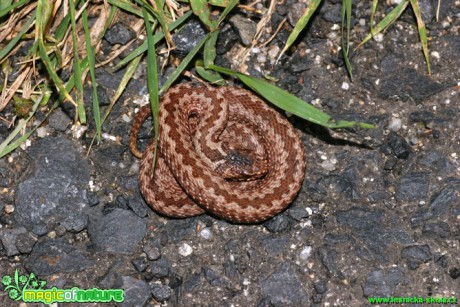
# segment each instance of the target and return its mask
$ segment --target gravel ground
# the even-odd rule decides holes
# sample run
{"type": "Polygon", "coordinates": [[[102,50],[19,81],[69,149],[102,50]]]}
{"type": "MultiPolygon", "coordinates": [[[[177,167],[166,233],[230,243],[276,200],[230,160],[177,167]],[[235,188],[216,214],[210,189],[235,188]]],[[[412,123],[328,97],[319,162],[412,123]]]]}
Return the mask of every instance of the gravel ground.
{"type": "MultiPolygon", "coordinates": [[[[236,225],[206,215],[187,219],[170,219],[159,216],[146,205],[139,192],[137,182],[138,161],[128,151],[128,135],[137,102],[146,101],[145,63],[103,126],[105,140],[85,156],[94,132],[92,124],[80,139],[73,139],[70,130],[73,108],[64,104],[30,140],[31,144],[0,160],[0,277],[19,269],[22,274],[33,273],[47,282],[46,287],[125,288],[125,306],[367,306],[371,297],[451,298],[460,299],[460,89],[460,2],[452,0],[442,0],[438,22],[434,21],[437,1],[420,1],[430,37],[431,76],[427,75],[414,18],[410,9],[382,36],[378,36],[352,55],[353,83],[347,76],[340,53],[340,1],[324,1],[320,12],[294,46],[275,64],[276,59],[303,5],[292,0],[277,6],[262,40],[268,38],[283,20],[288,20],[268,46],[251,49],[243,70],[254,76],[272,76],[278,85],[339,119],[356,120],[376,124],[376,129],[332,131],[290,116],[291,121],[301,132],[306,151],[307,173],[300,194],[287,210],[265,223],[256,225],[236,225]]],[[[228,66],[242,50],[247,33],[254,29],[257,19],[239,12],[225,25],[219,39],[217,65],[228,66]]],[[[98,69],[99,98],[106,108],[124,72],[98,69]]],[[[362,1],[354,5],[352,37],[355,46],[368,32],[369,3],[362,1]]],[[[177,45],[176,56],[181,56],[206,33],[192,22],[174,36],[177,45]]],[[[108,33],[102,49],[130,40],[134,34],[125,23],[118,23],[108,33]]],[[[147,124],[141,132],[141,142],[145,147],[150,136],[147,124]]],[[[10,133],[4,123],[0,122],[1,141],[10,133]]],[[[11,302],[0,285],[0,301],[11,302]]],[[[173,68],[165,67],[163,81],[173,68]]],[[[2,116],[11,116],[12,110],[7,108],[2,116]]]]}

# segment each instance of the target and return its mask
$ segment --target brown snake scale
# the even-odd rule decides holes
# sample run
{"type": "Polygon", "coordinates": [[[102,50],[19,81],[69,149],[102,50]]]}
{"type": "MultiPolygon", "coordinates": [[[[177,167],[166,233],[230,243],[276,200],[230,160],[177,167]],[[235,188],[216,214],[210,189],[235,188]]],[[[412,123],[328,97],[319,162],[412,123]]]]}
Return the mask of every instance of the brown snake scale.
{"type": "Polygon", "coordinates": [[[141,192],[147,203],[156,211],[169,217],[188,217],[208,212],[227,220],[240,223],[253,223],[263,221],[277,214],[289,205],[301,187],[305,171],[304,148],[298,134],[289,122],[255,95],[248,91],[235,87],[221,87],[217,88],[191,83],[182,83],[170,89],[161,99],[159,115],[160,126],[159,153],[153,178],[151,173],[154,151],[154,141],[150,142],[144,154],[137,149],[136,140],[143,122],[151,115],[150,106],[143,107],[136,115],[130,135],[130,148],[134,155],[142,157],[139,174],[139,184],[141,192]]]}

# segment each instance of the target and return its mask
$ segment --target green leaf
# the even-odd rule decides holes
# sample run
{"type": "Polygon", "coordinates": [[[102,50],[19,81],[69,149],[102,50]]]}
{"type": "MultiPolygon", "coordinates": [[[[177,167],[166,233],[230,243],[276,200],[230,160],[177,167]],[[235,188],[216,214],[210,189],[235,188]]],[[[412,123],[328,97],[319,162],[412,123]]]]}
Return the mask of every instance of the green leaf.
{"type": "Polygon", "coordinates": [[[427,36],[425,23],[423,21],[422,16],[419,5],[418,0],[410,0],[411,5],[417,20],[417,26],[422,46],[422,48],[427,65],[428,74],[431,75],[430,61],[429,57],[428,44],[428,40],[427,36]]]}
{"type": "Polygon", "coordinates": [[[368,41],[374,36],[384,30],[392,24],[402,13],[406,8],[408,4],[408,0],[402,0],[395,8],[378,23],[375,27],[371,28],[371,31],[356,48],[357,49],[359,48],[368,41]]]}
{"type": "Polygon", "coordinates": [[[148,15],[147,10],[143,9],[144,20],[145,22],[147,35],[148,49],[147,59],[148,63],[147,68],[147,80],[149,95],[150,103],[151,107],[154,126],[154,135],[155,148],[153,160],[152,165],[152,176],[153,174],[156,163],[158,146],[159,132],[159,85],[157,64],[156,49],[151,23],[148,20],[148,15]]]}
{"type": "Polygon", "coordinates": [[[373,128],[374,126],[364,123],[350,121],[336,120],[332,119],[329,115],[319,110],[295,96],[261,79],[256,78],[218,66],[212,65],[209,68],[225,74],[235,76],[251,89],[278,107],[297,116],[317,124],[330,128],[341,128],[357,126],[361,128],[373,128]]]}
{"type": "Polygon", "coordinates": [[[311,17],[318,7],[322,0],[312,0],[306,9],[303,15],[299,20],[295,26],[292,32],[289,36],[285,45],[283,49],[278,57],[278,60],[295,41],[301,32],[306,26],[311,17]]]}
{"type": "Polygon", "coordinates": [[[86,49],[89,69],[91,81],[92,89],[93,111],[93,115],[95,123],[96,129],[96,134],[99,143],[101,141],[102,125],[100,113],[100,109],[98,97],[97,92],[97,82],[95,74],[95,59],[94,50],[91,44],[91,40],[88,22],[87,13],[86,8],[82,13],[82,21],[85,35],[86,49]]]}
{"type": "Polygon", "coordinates": [[[74,0],[69,0],[70,18],[72,31],[73,53],[74,66],[75,84],[76,92],[75,92],[77,107],[78,117],[81,123],[84,124],[86,123],[86,116],[84,107],[83,96],[83,88],[82,71],[80,63],[80,58],[78,52],[77,33],[76,24],[75,5],[74,0]]]}

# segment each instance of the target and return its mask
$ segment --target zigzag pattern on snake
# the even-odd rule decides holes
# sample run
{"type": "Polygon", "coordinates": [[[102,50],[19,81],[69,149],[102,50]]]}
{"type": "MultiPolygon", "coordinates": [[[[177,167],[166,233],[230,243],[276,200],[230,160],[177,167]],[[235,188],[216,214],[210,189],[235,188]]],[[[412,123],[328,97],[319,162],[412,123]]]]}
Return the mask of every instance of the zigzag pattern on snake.
{"type": "Polygon", "coordinates": [[[251,92],[235,87],[221,87],[217,88],[191,83],[182,83],[170,89],[161,98],[159,117],[160,124],[159,153],[153,178],[151,174],[155,142],[151,141],[143,155],[137,148],[136,142],[139,131],[143,123],[151,114],[149,106],[143,107],[136,115],[130,135],[130,148],[134,155],[142,157],[139,174],[139,186],[142,194],[148,204],[159,213],[172,217],[188,217],[208,212],[227,220],[239,223],[254,223],[266,220],[284,210],[292,201],[300,189],[305,173],[304,147],[297,132],[286,119],[251,92]]]}

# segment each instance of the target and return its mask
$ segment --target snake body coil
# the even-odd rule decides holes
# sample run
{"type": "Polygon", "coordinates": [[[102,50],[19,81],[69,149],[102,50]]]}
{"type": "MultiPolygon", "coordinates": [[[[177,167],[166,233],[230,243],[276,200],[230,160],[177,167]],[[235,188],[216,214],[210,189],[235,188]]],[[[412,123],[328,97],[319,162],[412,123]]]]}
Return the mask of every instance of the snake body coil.
{"type": "Polygon", "coordinates": [[[171,88],[161,99],[159,117],[160,124],[159,153],[153,178],[151,173],[154,151],[154,141],[149,144],[144,154],[139,152],[136,145],[137,136],[142,123],[150,116],[150,107],[143,107],[137,114],[130,134],[130,149],[136,156],[142,155],[139,176],[139,184],[141,192],[148,204],[158,212],[171,217],[188,217],[208,212],[227,220],[240,223],[254,223],[268,219],[286,208],[300,189],[304,177],[305,167],[304,148],[298,134],[289,122],[254,94],[236,87],[223,87],[217,88],[189,83],[184,83],[171,88]]]}

